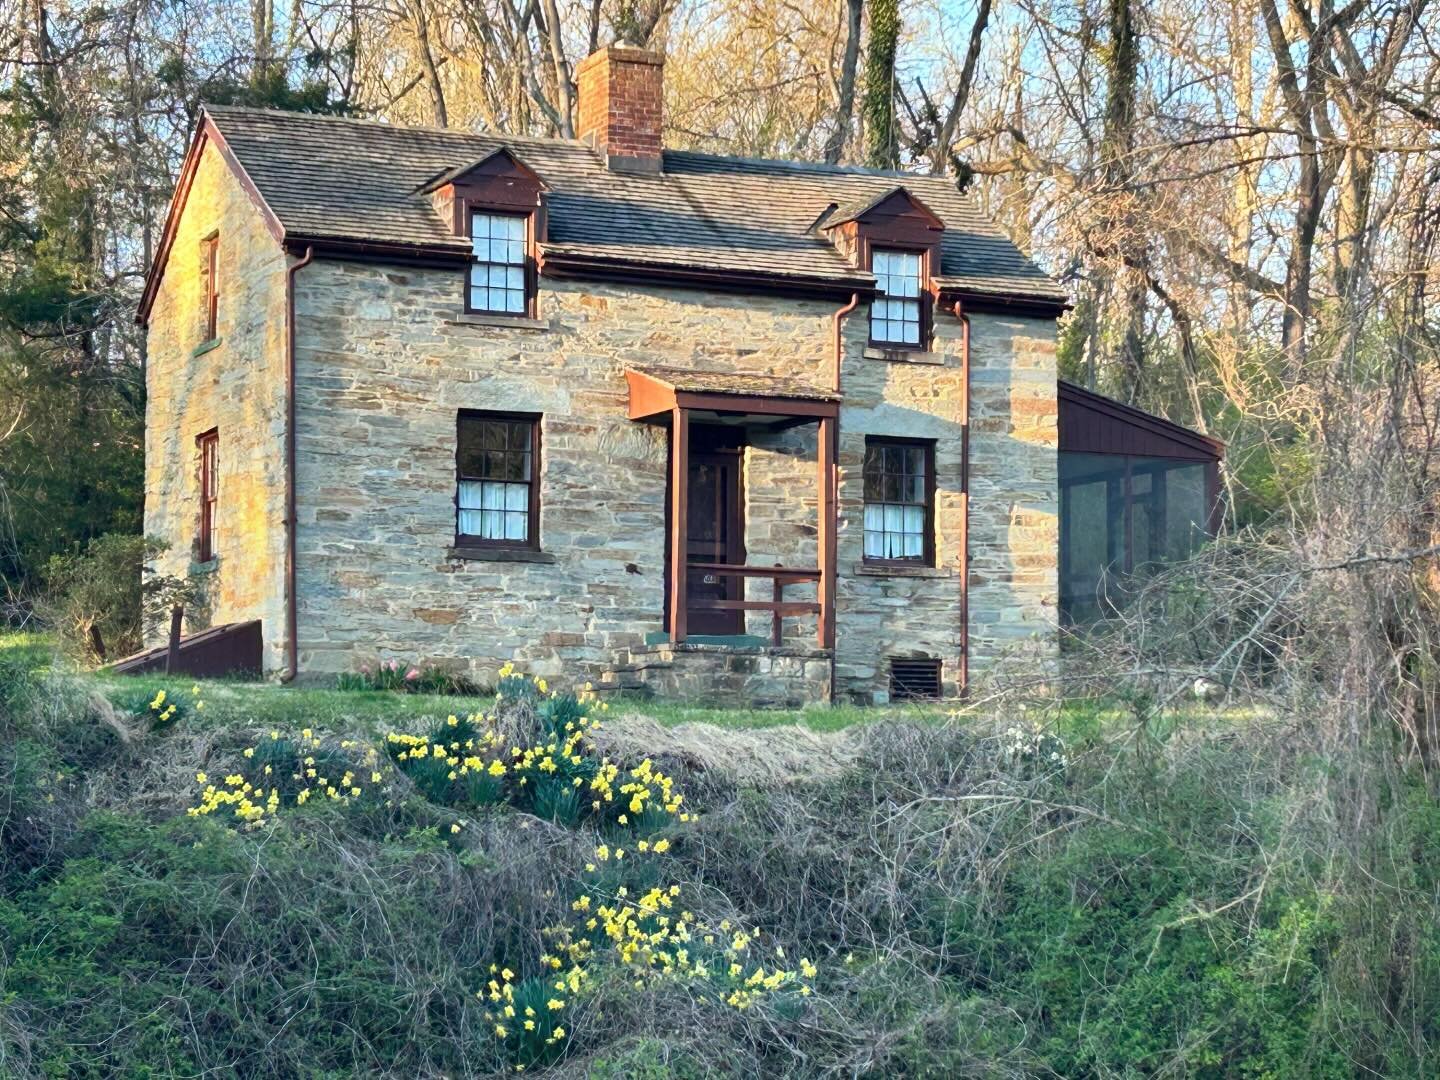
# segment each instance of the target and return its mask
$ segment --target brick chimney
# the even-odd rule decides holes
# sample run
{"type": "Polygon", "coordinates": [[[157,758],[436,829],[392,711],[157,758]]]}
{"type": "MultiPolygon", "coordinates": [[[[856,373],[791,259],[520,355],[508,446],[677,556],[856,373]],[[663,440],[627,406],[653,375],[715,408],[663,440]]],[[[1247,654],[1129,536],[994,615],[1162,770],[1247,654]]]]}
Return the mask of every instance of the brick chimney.
{"type": "Polygon", "coordinates": [[[578,88],[578,138],[590,142],[604,158],[608,168],[615,171],[658,173],[661,169],[661,127],[664,55],[621,42],[591,54],[575,69],[578,88]]]}

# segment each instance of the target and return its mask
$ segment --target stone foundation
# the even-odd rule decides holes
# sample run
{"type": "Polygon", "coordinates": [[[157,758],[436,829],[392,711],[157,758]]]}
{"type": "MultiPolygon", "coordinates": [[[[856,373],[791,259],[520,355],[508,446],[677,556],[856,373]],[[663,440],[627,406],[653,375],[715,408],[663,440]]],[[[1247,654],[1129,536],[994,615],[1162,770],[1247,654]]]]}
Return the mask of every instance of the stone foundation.
{"type": "Polygon", "coordinates": [[[686,642],[676,647],[666,643],[630,650],[628,661],[605,673],[596,688],[599,692],[638,691],[666,699],[681,700],[728,708],[794,708],[830,702],[832,656],[829,650],[788,647],[777,650],[769,646],[725,645],[686,642]]]}

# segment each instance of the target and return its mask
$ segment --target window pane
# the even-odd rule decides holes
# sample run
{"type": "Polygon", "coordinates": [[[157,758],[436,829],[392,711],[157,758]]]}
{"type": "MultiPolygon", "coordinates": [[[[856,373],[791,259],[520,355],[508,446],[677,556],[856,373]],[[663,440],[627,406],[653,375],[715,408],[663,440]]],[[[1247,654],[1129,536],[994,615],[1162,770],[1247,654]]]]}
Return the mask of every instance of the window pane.
{"type": "Polygon", "coordinates": [[[481,494],[482,484],[475,481],[460,481],[458,487],[458,505],[463,510],[472,510],[481,508],[481,494]]]}
{"type": "Polygon", "coordinates": [[[868,558],[884,558],[884,532],[867,530],[864,534],[864,556],[868,558]]]}
{"type": "Polygon", "coordinates": [[[459,515],[458,531],[461,535],[470,536],[481,536],[482,516],[479,511],[462,509],[459,515]]]}
{"type": "Polygon", "coordinates": [[[529,485],[520,483],[506,484],[505,506],[508,511],[528,511],[529,503],[529,485]]]}
{"type": "Polygon", "coordinates": [[[503,512],[488,509],[481,512],[482,523],[479,535],[485,539],[503,539],[503,512]]]}
{"type": "Polygon", "coordinates": [[[528,520],[528,513],[508,513],[504,514],[505,522],[505,530],[504,539],[522,541],[527,540],[528,520]]]}

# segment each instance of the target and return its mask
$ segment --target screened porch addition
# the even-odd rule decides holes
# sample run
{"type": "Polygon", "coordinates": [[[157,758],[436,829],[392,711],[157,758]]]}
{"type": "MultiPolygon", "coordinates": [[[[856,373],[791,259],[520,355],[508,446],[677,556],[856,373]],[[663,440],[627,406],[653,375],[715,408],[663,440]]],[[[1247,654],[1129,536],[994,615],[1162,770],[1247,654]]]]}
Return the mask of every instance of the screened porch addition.
{"type": "Polygon", "coordinates": [[[1221,442],[1066,382],[1059,383],[1060,610],[1063,623],[1083,626],[1113,611],[1120,582],[1151,567],[1186,558],[1213,534],[1218,503],[1218,465],[1224,452],[1221,442]]]}

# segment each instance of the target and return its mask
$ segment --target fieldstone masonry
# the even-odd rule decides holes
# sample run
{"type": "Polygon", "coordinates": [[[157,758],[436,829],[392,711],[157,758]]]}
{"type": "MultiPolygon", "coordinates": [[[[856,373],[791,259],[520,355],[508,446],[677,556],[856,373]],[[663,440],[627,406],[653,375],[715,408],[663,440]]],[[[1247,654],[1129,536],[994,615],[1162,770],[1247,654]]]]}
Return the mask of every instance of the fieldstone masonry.
{"type": "MultiPolygon", "coordinates": [[[[447,664],[487,680],[509,659],[531,672],[671,693],[783,704],[829,696],[831,658],[814,650],[814,616],[787,618],[782,652],[657,647],[664,596],[667,430],[627,420],[626,367],[654,365],[787,376],[829,387],[833,302],[541,278],[537,329],[461,315],[458,273],[318,258],[296,276],[298,579],[299,661],[304,676],[335,674],[389,656],[447,664]],[[526,559],[460,557],[454,551],[456,417],[461,408],[542,413],[540,553],[526,559]]],[[[209,149],[197,175],[151,320],[146,528],[173,545],[162,569],[207,574],[213,620],[261,617],[272,670],[284,663],[283,455],[284,259],[256,209],[209,149]],[[197,508],[195,436],[212,426],[220,429],[220,557],[215,567],[190,566],[197,508]],[[218,227],[221,239],[220,344],[196,355],[199,240],[218,227]]],[[[956,692],[961,650],[962,421],[965,387],[958,322],[938,316],[934,351],[917,364],[867,357],[864,307],[845,320],[835,687],[840,697],[885,700],[890,656],[940,657],[946,691],[956,692]],[[863,565],[861,466],[865,435],[927,437],[936,440],[935,567],[901,570],[863,565]]],[[[970,532],[971,672],[1013,653],[1044,664],[1056,651],[1057,482],[1054,324],[1049,320],[975,313],[972,317],[970,532]]],[[[816,428],[804,425],[780,434],[752,432],[744,457],[747,557],[751,564],[813,565],[816,559],[816,428]]],[[[746,630],[769,639],[770,615],[751,612],[746,630]]],[[[791,585],[786,599],[813,599],[814,585],[791,585]]],[[[769,598],[770,581],[749,582],[750,595],[769,598]]]]}
{"type": "Polygon", "coordinates": [[[262,619],[268,668],[283,665],[284,587],[284,256],[262,217],[212,144],[201,155],[151,314],[146,369],[147,399],[145,532],[170,544],[154,568],[158,573],[197,577],[203,585],[204,603],[187,612],[187,633],[213,623],[262,619]],[[205,564],[196,563],[199,516],[199,455],[195,437],[213,428],[219,433],[216,558],[205,564]],[[218,316],[216,338],[206,341],[203,241],[213,236],[218,240],[218,316]]]}

